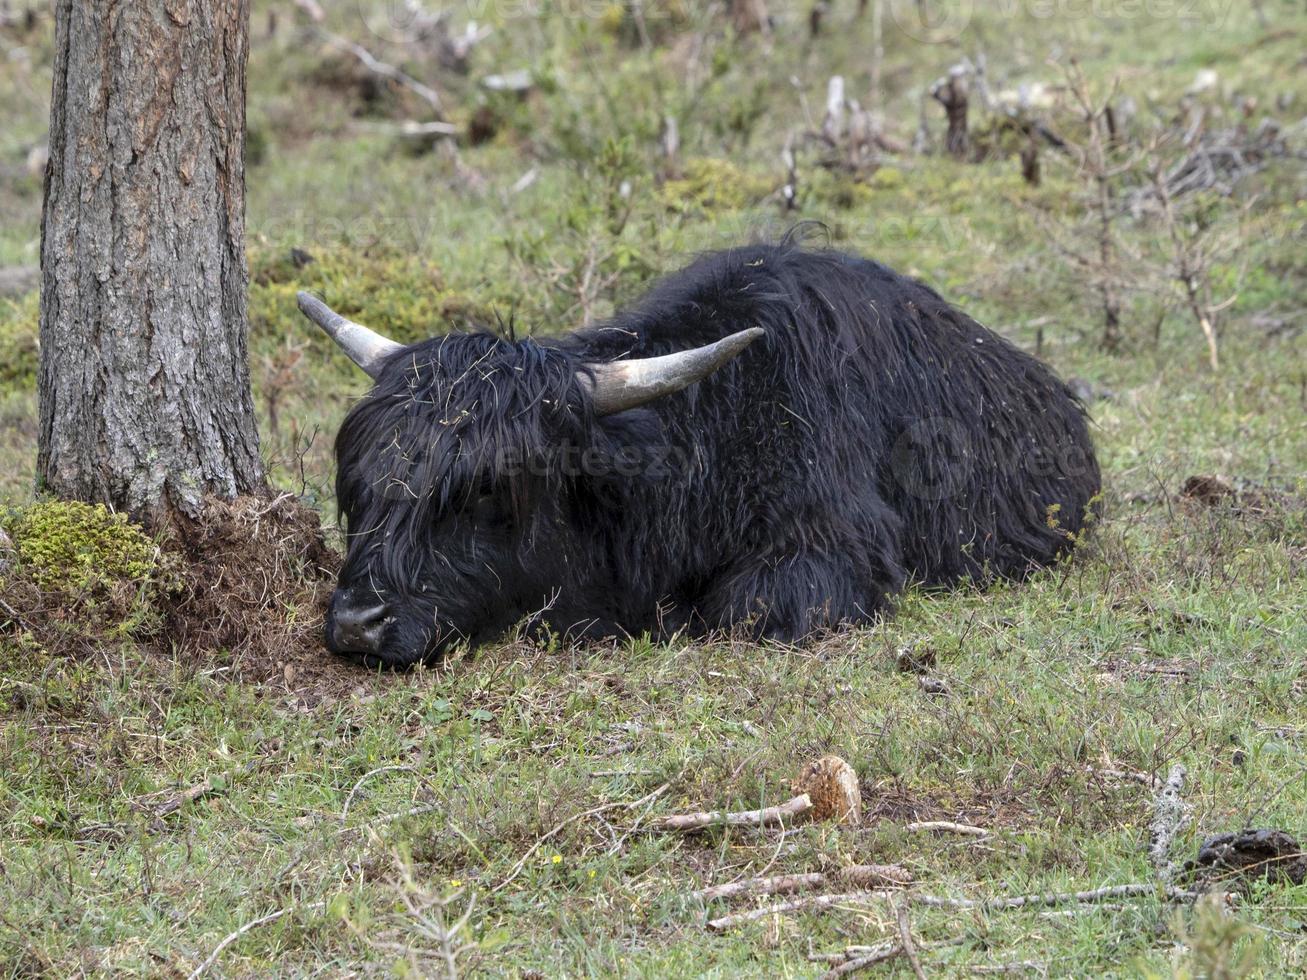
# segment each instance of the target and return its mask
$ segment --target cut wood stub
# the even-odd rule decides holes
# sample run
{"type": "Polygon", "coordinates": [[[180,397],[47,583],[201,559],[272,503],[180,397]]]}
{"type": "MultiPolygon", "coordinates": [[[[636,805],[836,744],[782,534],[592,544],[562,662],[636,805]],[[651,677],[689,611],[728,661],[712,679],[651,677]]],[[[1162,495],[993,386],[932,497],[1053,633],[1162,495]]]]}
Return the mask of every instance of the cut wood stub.
{"type": "Polygon", "coordinates": [[[813,820],[834,820],[841,823],[858,824],[861,819],[861,805],[859,780],[851,765],[839,756],[826,755],[808,764],[791,784],[792,792],[808,794],[814,804],[810,815],[813,820]]]}

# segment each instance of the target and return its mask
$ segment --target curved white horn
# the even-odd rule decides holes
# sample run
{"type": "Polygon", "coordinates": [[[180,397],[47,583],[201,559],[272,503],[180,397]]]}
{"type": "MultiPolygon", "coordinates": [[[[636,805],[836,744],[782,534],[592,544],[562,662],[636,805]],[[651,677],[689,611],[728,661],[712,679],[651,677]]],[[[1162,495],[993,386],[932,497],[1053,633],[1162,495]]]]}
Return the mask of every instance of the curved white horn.
{"type": "Polygon", "coordinates": [[[405,346],[381,336],[366,326],[349,320],[333,311],[317,298],[306,292],[300,291],[297,295],[298,309],[332,338],[355,363],[374,379],[378,377],[384,358],[405,346]]]}
{"type": "Polygon", "coordinates": [[[730,335],[711,344],[667,355],[648,358],[593,363],[589,365],[594,374],[593,399],[596,414],[603,416],[633,408],[682,389],[706,377],[724,365],[766,332],[762,328],[754,327],[730,335]]]}

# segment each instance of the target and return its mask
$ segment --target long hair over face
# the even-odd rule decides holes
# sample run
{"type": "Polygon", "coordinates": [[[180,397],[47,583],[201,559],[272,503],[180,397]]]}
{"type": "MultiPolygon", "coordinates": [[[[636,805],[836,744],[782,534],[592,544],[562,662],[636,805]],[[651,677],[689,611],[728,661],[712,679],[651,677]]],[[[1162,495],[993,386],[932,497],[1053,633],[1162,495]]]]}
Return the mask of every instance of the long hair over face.
{"type": "Polygon", "coordinates": [[[475,639],[500,631],[571,584],[583,568],[584,534],[578,535],[575,517],[603,497],[605,462],[616,479],[626,446],[648,445],[658,432],[648,413],[635,411],[607,421],[595,418],[586,384],[588,367],[571,351],[532,340],[511,341],[486,333],[443,336],[400,351],[386,363],[373,389],[349,412],[337,436],[337,496],[347,532],[348,552],[340,580],[358,593],[370,593],[402,612],[387,629],[387,663],[421,659],[460,639],[475,639]]]}

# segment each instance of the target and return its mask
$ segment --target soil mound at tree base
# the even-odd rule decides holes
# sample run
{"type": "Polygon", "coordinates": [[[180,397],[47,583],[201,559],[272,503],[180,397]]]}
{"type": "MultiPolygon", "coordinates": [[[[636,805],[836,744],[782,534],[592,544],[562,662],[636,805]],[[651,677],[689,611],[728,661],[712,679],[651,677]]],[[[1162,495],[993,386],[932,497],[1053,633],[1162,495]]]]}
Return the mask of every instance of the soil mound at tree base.
{"type": "Polygon", "coordinates": [[[230,655],[234,669],[246,680],[261,681],[283,676],[288,664],[326,657],[320,641],[323,615],[339,566],[339,555],[326,544],[318,513],[289,493],[273,497],[245,496],[232,500],[210,499],[199,519],[187,520],[166,535],[161,543],[165,553],[176,565],[180,585],[162,601],[166,637],[180,653],[206,656],[222,650],[230,655]]]}
{"type": "Polygon", "coordinates": [[[354,692],[370,675],[327,654],[321,640],[323,616],[340,563],[340,555],[328,545],[317,512],[291,494],[209,499],[199,517],[184,518],[154,539],[119,515],[78,502],[46,501],[0,516],[0,643],[11,640],[41,656],[87,658],[128,645],[147,655],[172,657],[195,668],[223,667],[225,678],[282,690],[302,705],[354,692]]]}

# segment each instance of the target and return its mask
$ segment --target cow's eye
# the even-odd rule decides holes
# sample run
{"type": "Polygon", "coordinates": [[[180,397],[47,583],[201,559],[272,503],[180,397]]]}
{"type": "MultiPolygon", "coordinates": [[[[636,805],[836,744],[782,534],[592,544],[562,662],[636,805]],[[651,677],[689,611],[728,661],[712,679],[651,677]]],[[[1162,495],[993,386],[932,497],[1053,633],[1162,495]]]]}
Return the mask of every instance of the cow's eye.
{"type": "Polygon", "coordinates": [[[475,496],[470,507],[470,512],[477,523],[488,523],[501,521],[504,516],[504,506],[502,496],[496,492],[487,490],[475,496]]]}

